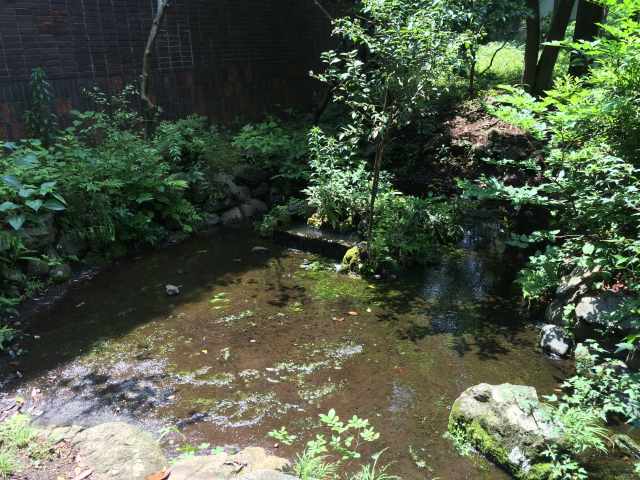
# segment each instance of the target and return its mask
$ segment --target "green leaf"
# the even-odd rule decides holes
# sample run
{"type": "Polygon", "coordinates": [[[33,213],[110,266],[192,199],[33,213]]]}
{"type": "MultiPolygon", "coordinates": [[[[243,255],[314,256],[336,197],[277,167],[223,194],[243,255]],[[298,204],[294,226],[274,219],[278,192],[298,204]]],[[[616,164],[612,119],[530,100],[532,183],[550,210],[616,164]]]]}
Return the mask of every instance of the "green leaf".
{"type": "Polygon", "coordinates": [[[39,199],[34,199],[36,200],[29,200],[24,203],[30,208],[36,212],[40,211],[39,210],[42,206],[44,202],[43,201],[39,199]]]}
{"type": "Polygon", "coordinates": [[[35,189],[26,187],[23,186],[20,190],[19,189],[18,195],[23,198],[30,198],[36,191],[35,189]]]}
{"type": "Polygon", "coordinates": [[[595,246],[594,245],[590,243],[587,243],[583,245],[582,250],[583,254],[588,256],[593,254],[595,250],[595,246]]]}
{"type": "Polygon", "coordinates": [[[52,192],[56,184],[55,180],[50,182],[45,182],[40,185],[40,195],[44,196],[45,195],[52,192]]]}
{"type": "Polygon", "coordinates": [[[141,195],[136,199],[136,202],[139,204],[150,201],[154,199],[153,195],[149,193],[145,193],[141,195]]]}
{"type": "Polygon", "coordinates": [[[8,218],[7,220],[11,227],[15,230],[20,230],[24,224],[26,220],[26,218],[24,215],[20,214],[21,215],[16,215],[8,218]]]}
{"type": "Polygon", "coordinates": [[[21,182],[14,176],[12,175],[6,175],[1,177],[4,182],[11,187],[17,190],[21,188],[22,186],[21,182]]]}
{"type": "Polygon", "coordinates": [[[55,211],[63,211],[67,208],[66,207],[63,203],[56,199],[48,199],[44,202],[43,206],[48,210],[55,211]]]}
{"type": "Polygon", "coordinates": [[[29,153],[23,157],[16,160],[15,162],[16,166],[27,168],[31,168],[39,165],[39,161],[36,155],[32,153],[29,153]]]}
{"type": "Polygon", "coordinates": [[[4,212],[12,210],[18,208],[18,205],[14,203],[9,201],[6,201],[1,204],[0,205],[0,212],[4,212]]]}

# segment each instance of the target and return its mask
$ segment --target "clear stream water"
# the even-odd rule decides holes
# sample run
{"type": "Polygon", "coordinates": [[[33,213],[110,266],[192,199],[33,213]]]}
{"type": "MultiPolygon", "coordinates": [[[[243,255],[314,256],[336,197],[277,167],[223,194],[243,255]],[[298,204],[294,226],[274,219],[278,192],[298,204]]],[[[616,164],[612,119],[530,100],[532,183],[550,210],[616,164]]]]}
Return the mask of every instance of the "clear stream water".
{"type": "Polygon", "coordinates": [[[536,348],[536,329],[527,325],[510,288],[514,268],[477,229],[469,229],[460,247],[444,254],[437,265],[406,274],[399,280],[375,283],[334,273],[328,260],[266,242],[248,230],[228,230],[124,261],[86,281],[75,282],[62,300],[33,314],[31,331],[37,336],[26,347],[30,352],[20,360],[20,382],[5,386],[5,397],[21,394],[41,423],[96,423],[117,418],[141,424],[157,433],[175,425],[193,445],[204,441],[216,446],[263,446],[282,456],[290,456],[295,452],[284,445],[277,449],[266,433],[283,425],[304,437],[319,414],[335,407],[339,415],[367,417],[382,435],[371,451],[388,448],[383,457],[404,479],[500,479],[508,476],[483,460],[458,456],[445,434],[450,405],[463,390],[479,382],[535,385],[540,394],[550,394],[568,371],[568,365],[544,357],[536,348]],[[181,295],[169,298],[164,291],[167,283],[181,286],[181,295]],[[309,262],[326,263],[328,270],[316,271],[308,268],[309,262]],[[268,247],[268,252],[253,252],[254,246],[268,247]]]}

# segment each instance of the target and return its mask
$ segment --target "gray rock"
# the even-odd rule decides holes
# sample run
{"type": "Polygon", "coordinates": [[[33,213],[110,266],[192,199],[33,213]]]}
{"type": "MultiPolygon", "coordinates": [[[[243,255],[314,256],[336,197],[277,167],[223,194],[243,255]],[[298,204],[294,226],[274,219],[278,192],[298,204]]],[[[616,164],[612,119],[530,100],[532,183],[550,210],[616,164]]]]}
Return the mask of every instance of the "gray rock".
{"type": "Polygon", "coordinates": [[[259,213],[265,213],[268,211],[268,207],[264,201],[258,199],[252,198],[247,203],[251,204],[255,210],[259,213]]]}
{"type": "Polygon", "coordinates": [[[261,184],[266,181],[269,177],[269,173],[253,165],[244,164],[237,167],[234,172],[235,181],[236,180],[240,183],[245,184],[251,187],[255,187],[261,184]]]}
{"type": "Polygon", "coordinates": [[[77,449],[79,462],[83,467],[93,470],[92,480],[111,480],[115,479],[142,480],[147,476],[164,468],[168,463],[157,442],[148,434],[128,424],[120,422],[113,422],[99,425],[82,431],[73,436],[72,445],[77,449]]]}
{"type": "Polygon", "coordinates": [[[72,269],[68,264],[64,263],[65,264],[58,265],[52,268],[49,273],[51,278],[57,283],[62,283],[70,279],[72,275],[72,269]]]}
{"type": "Polygon", "coordinates": [[[171,284],[167,284],[165,287],[166,294],[169,296],[176,296],[180,294],[180,287],[171,284]]]}
{"type": "Polygon", "coordinates": [[[236,199],[241,202],[247,201],[250,197],[250,188],[243,186],[238,186],[234,181],[233,176],[223,173],[217,175],[214,179],[215,182],[221,185],[228,195],[236,199]]]}
{"type": "Polygon", "coordinates": [[[555,292],[555,296],[553,300],[548,306],[545,313],[545,318],[548,323],[558,325],[564,324],[564,310],[567,305],[574,304],[579,298],[587,293],[588,289],[588,285],[594,275],[597,271],[588,271],[582,268],[577,267],[567,276],[563,277],[561,282],[555,292]]]}
{"type": "Polygon", "coordinates": [[[241,223],[244,219],[243,213],[239,207],[233,207],[222,214],[221,218],[223,225],[230,225],[234,224],[241,223]]]}
{"type": "Polygon", "coordinates": [[[474,448],[521,479],[547,478],[541,474],[549,467],[541,455],[546,446],[560,441],[559,429],[550,419],[547,408],[539,402],[536,390],[532,387],[508,384],[497,385],[479,384],[468,389],[460,395],[452,406],[448,429],[454,438],[474,448]]]}
{"type": "Polygon", "coordinates": [[[565,357],[570,353],[573,343],[572,339],[568,332],[563,328],[552,324],[547,324],[541,328],[539,345],[543,350],[546,353],[560,357],[565,357]]]}
{"type": "Polygon", "coordinates": [[[244,202],[248,201],[251,197],[251,192],[249,188],[245,186],[238,186],[233,195],[239,202],[244,202]]]}
{"type": "Polygon", "coordinates": [[[270,250],[266,247],[260,246],[256,246],[251,249],[252,253],[268,253],[269,251],[270,250]]]}
{"type": "Polygon", "coordinates": [[[171,468],[171,480],[224,480],[228,479],[259,480],[291,480],[291,476],[285,476],[277,471],[287,466],[288,462],[284,459],[269,455],[261,448],[249,447],[234,455],[226,453],[189,458],[178,462],[171,468]]]}
{"type": "Polygon", "coordinates": [[[589,296],[582,297],[577,304],[575,310],[576,319],[581,322],[591,325],[604,327],[611,326],[611,315],[626,301],[623,295],[606,292],[599,295],[589,296]]]}
{"type": "Polygon", "coordinates": [[[63,233],[57,243],[56,249],[61,256],[71,256],[79,258],[87,251],[87,243],[82,239],[78,237],[63,233]]]}
{"type": "Polygon", "coordinates": [[[29,275],[36,276],[41,278],[46,277],[49,273],[50,269],[49,265],[46,261],[36,258],[32,258],[27,261],[27,271],[29,275]]]}
{"type": "Polygon", "coordinates": [[[209,213],[204,216],[203,222],[206,227],[213,227],[218,225],[222,222],[220,216],[214,213],[209,213]]]}
{"type": "Polygon", "coordinates": [[[266,197],[268,196],[270,192],[269,185],[266,183],[262,183],[252,190],[252,196],[261,198],[266,197]]]}
{"type": "Polygon", "coordinates": [[[245,218],[252,218],[269,210],[265,203],[257,199],[249,199],[248,201],[239,206],[245,218]]]}

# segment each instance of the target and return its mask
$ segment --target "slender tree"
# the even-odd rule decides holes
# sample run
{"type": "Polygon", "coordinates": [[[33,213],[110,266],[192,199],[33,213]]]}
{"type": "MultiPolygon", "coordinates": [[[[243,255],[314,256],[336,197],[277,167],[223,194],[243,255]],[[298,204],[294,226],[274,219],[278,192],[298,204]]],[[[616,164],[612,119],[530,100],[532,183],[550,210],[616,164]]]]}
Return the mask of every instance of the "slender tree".
{"type": "Polygon", "coordinates": [[[145,133],[147,137],[152,134],[153,126],[153,120],[156,110],[156,106],[150,96],[151,72],[152,59],[153,51],[156,39],[170,0],[157,0],[157,6],[155,15],[153,19],[143,56],[142,74],[141,83],[141,97],[144,104],[145,114],[145,133]]]}

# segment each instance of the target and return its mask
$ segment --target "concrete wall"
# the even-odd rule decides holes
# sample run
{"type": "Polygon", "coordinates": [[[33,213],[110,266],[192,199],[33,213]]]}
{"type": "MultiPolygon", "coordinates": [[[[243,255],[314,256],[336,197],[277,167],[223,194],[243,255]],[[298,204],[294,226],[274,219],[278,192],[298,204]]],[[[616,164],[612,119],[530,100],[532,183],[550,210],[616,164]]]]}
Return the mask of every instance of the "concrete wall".
{"type": "MultiPolygon", "coordinates": [[[[311,1],[287,0],[173,0],[157,41],[152,92],[168,116],[180,116],[194,112],[209,116],[218,121],[229,121],[239,117],[254,117],[278,107],[310,105],[315,84],[308,76],[309,70],[317,66],[320,52],[329,46],[329,23],[311,1]]],[[[28,96],[28,80],[32,68],[40,66],[45,69],[54,87],[57,111],[62,114],[83,104],[82,89],[96,85],[113,91],[128,83],[139,83],[140,66],[156,0],[0,0],[0,138],[16,138],[23,134],[21,120],[28,96]]]]}

